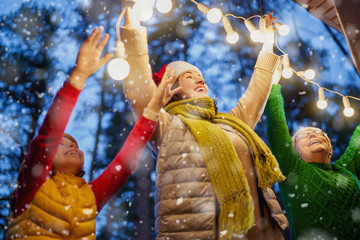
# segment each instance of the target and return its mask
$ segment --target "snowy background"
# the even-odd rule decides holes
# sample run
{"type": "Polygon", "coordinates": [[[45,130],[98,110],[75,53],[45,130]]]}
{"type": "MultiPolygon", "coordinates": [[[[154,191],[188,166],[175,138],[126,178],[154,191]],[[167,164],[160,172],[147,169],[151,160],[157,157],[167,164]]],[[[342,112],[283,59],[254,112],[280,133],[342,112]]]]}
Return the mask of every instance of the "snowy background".
{"type": "MultiPolygon", "coordinates": [[[[82,0],[35,1],[1,0],[0,5],[0,163],[0,239],[4,236],[9,208],[9,197],[16,183],[17,171],[30,141],[35,135],[55,94],[65,80],[75,63],[77,52],[81,43],[89,34],[94,26],[102,25],[111,36],[105,52],[113,52],[116,40],[115,25],[122,8],[122,1],[106,0],[102,1],[82,0]]],[[[242,20],[229,19],[235,31],[239,32],[240,42],[230,46],[225,39],[226,34],[221,24],[210,24],[192,1],[174,0],[172,12],[164,15],[155,11],[152,19],[143,23],[148,29],[150,58],[153,71],[158,71],[163,64],[176,60],[186,60],[200,68],[210,89],[210,97],[217,97],[219,111],[228,111],[234,106],[245,91],[252,73],[256,58],[261,46],[252,42],[242,20]]],[[[326,28],[323,23],[294,2],[286,0],[259,1],[255,0],[236,0],[232,1],[200,1],[211,7],[220,7],[223,12],[246,17],[263,14],[272,11],[279,21],[290,26],[291,32],[287,37],[279,37],[279,46],[289,54],[291,66],[297,71],[313,68],[317,74],[315,79],[320,85],[345,95],[360,96],[360,80],[350,59],[350,54],[344,36],[333,29],[326,28]]],[[[85,154],[85,177],[87,181],[94,178],[107,166],[123,143],[132,127],[134,120],[124,97],[121,82],[111,80],[103,67],[90,79],[80,97],[66,130],[76,138],[85,154]]],[[[98,217],[97,232],[98,239],[152,239],[154,235],[153,197],[155,176],[154,171],[155,162],[147,149],[143,155],[137,170],[123,189],[107,204],[98,217]]],[[[328,103],[327,110],[319,110],[316,106],[318,87],[304,82],[301,78],[293,76],[290,80],[281,79],[288,123],[291,132],[302,126],[316,126],[322,128],[330,136],[334,149],[333,159],[337,159],[345,149],[353,131],[360,120],[360,102],[349,100],[356,113],[350,119],[343,115],[342,99],[337,95],[325,92],[328,103]]],[[[266,116],[263,116],[255,130],[265,140],[266,116]]],[[[276,184],[273,189],[278,193],[276,184]]]]}

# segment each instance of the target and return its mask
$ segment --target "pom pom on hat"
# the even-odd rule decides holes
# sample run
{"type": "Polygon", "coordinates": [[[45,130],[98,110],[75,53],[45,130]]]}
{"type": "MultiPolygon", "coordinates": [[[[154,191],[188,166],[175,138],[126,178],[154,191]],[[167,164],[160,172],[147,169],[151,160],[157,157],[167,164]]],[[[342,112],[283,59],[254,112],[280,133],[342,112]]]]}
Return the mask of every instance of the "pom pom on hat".
{"type": "Polygon", "coordinates": [[[159,70],[159,72],[153,74],[153,79],[157,86],[160,83],[162,78],[163,78],[166,68],[170,68],[171,70],[175,70],[175,76],[177,76],[177,77],[183,73],[189,71],[194,71],[198,73],[202,76],[202,74],[200,70],[195,66],[191,64],[184,61],[175,61],[165,65],[159,70]]]}
{"type": "Polygon", "coordinates": [[[168,65],[169,64],[165,64],[159,71],[159,72],[153,74],[152,76],[155,83],[157,86],[160,83],[163,76],[165,72],[166,68],[168,65]]]}

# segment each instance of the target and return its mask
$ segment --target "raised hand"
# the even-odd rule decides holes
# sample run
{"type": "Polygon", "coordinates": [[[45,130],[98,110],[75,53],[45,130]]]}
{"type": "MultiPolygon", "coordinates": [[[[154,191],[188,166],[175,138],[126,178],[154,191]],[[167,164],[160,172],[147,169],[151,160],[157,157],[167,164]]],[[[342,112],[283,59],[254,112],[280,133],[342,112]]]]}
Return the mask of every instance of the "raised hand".
{"type": "Polygon", "coordinates": [[[81,46],[77,58],[76,65],[69,78],[69,82],[76,88],[81,89],[85,86],[85,81],[103,65],[111,59],[113,55],[112,53],[108,53],[101,58],[102,52],[109,38],[109,34],[105,34],[105,36],[100,40],[102,34],[104,29],[101,25],[100,27],[95,27],[90,35],[81,46]]]}
{"type": "Polygon", "coordinates": [[[277,18],[272,16],[273,12],[270,12],[264,16],[265,24],[264,45],[263,43],[263,46],[262,51],[273,53],[274,35],[274,28],[275,22],[277,19],[277,18]]]}
{"type": "Polygon", "coordinates": [[[179,86],[179,87],[172,89],[172,87],[176,80],[175,70],[171,70],[170,68],[166,68],[164,75],[161,81],[151,99],[147,107],[148,109],[157,113],[159,112],[161,108],[165,106],[170,99],[179,91],[183,88],[179,86]]]}

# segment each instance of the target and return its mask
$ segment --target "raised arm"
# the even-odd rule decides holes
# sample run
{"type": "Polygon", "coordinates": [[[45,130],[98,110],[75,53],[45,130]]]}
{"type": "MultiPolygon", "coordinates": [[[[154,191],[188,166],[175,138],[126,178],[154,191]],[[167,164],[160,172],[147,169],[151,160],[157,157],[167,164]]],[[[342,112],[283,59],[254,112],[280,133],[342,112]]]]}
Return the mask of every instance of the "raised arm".
{"type": "Polygon", "coordinates": [[[161,108],[170,100],[173,95],[181,89],[181,87],[171,90],[172,86],[176,79],[173,71],[171,74],[168,70],[165,73],[164,77],[159,85],[155,90],[154,94],[147,106],[144,110],[142,115],[127,138],[123,146],[114,159],[98,178],[91,182],[90,185],[96,197],[97,207],[99,212],[106,203],[126,182],[130,175],[136,168],[140,157],[147,143],[155,130],[161,108]]]}
{"type": "Polygon", "coordinates": [[[336,161],[336,164],[342,166],[346,168],[359,178],[360,176],[360,125],[358,125],[355,130],[351,138],[348,146],[346,150],[339,160],[336,161]]]}
{"type": "Polygon", "coordinates": [[[130,101],[130,107],[136,119],[139,119],[144,109],[149,102],[156,88],[156,86],[152,79],[152,73],[149,61],[147,37],[147,33],[146,28],[142,26],[136,27],[131,22],[129,14],[129,10],[125,15],[125,25],[121,27],[121,37],[123,42],[124,42],[126,54],[126,59],[130,66],[130,71],[129,75],[123,82],[124,91],[127,97],[130,101]]]}
{"type": "Polygon", "coordinates": [[[27,204],[31,202],[36,192],[47,179],[52,166],[52,161],[63,136],[64,131],[81,90],[85,85],[85,80],[110,59],[112,55],[108,54],[101,58],[100,56],[109,36],[105,35],[98,45],[98,43],[103,31],[102,27],[95,28],[89,37],[82,45],[79,52],[76,65],[74,69],[62,88],[58,92],[49,108],[43,123],[39,129],[38,135],[31,141],[28,152],[22,164],[18,178],[18,185],[14,193],[12,209],[16,216],[25,210],[27,204]]]}
{"type": "Polygon", "coordinates": [[[272,152],[275,156],[279,164],[281,170],[286,177],[293,168],[298,160],[298,156],[292,144],[292,140],[286,122],[283,99],[281,93],[281,86],[277,84],[273,84],[266,107],[267,125],[267,136],[269,141],[269,145],[272,152]]]}
{"type": "Polygon", "coordinates": [[[274,34],[274,30],[272,24],[277,18],[272,17],[271,13],[265,16],[266,28],[266,38],[263,45],[262,49],[259,54],[257,61],[255,65],[253,74],[250,81],[249,85],[243,96],[239,100],[237,106],[232,109],[230,113],[236,116],[246,123],[246,124],[252,128],[254,128],[259,120],[263,113],[264,109],[271,87],[273,74],[278,65],[279,61],[279,57],[273,53],[274,34]]]}
{"type": "Polygon", "coordinates": [[[256,125],[263,113],[266,102],[268,98],[271,87],[272,81],[272,76],[278,64],[279,57],[273,54],[268,53],[261,51],[259,54],[249,85],[243,96],[239,100],[236,107],[235,107],[229,112],[236,116],[246,123],[246,124],[252,128],[255,128],[256,125]]]}

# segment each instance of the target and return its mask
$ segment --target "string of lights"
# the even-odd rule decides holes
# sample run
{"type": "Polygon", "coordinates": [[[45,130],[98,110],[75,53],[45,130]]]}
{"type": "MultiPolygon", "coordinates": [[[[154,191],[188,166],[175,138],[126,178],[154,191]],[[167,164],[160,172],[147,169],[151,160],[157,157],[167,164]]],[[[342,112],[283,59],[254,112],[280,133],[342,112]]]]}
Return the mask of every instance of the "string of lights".
{"type": "MultiPolygon", "coordinates": [[[[288,54],[279,47],[277,39],[278,35],[285,36],[289,34],[290,30],[288,26],[279,22],[274,22],[275,32],[274,42],[277,48],[282,54],[282,67],[280,74],[277,70],[273,76],[277,78],[279,73],[283,78],[287,79],[291,78],[294,74],[301,78],[305,81],[315,85],[318,87],[318,96],[317,107],[320,109],[324,109],[328,106],[324,91],[336,94],[342,97],[344,108],[343,112],[346,117],[351,117],[354,113],[354,109],[350,106],[349,98],[360,101],[360,98],[352,96],[347,96],[340,93],[323,87],[319,84],[313,81],[316,74],[311,68],[304,71],[296,71],[291,67],[288,54]]],[[[132,18],[136,18],[134,22],[146,21],[152,17],[155,0],[127,0],[125,6],[125,7],[120,15],[116,25],[117,35],[116,51],[115,58],[108,65],[109,76],[116,80],[121,80],[127,77],[130,70],[128,64],[124,58],[125,54],[124,45],[120,38],[119,29],[120,29],[119,25],[123,17],[124,13],[128,8],[131,13],[132,18]]],[[[239,39],[239,35],[232,27],[228,17],[232,17],[236,19],[242,19],[245,25],[250,34],[251,41],[263,43],[265,35],[266,25],[264,17],[266,16],[255,15],[248,18],[231,14],[223,14],[220,8],[211,8],[194,0],[189,0],[196,5],[199,11],[206,15],[208,21],[215,24],[221,21],[225,29],[227,41],[231,44],[235,44],[239,39]],[[259,18],[259,28],[256,27],[252,21],[253,18],[259,18]]],[[[172,8],[172,4],[171,0],[157,0],[155,5],[157,10],[161,13],[168,13],[172,8]]]]}

